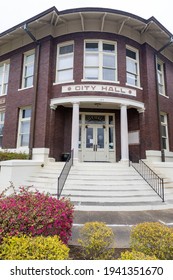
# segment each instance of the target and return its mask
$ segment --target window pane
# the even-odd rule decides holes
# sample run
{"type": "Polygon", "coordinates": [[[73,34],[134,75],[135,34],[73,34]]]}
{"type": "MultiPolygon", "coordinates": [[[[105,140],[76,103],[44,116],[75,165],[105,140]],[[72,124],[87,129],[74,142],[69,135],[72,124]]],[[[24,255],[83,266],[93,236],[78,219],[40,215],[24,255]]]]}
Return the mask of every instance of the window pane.
{"type": "Polygon", "coordinates": [[[73,44],[71,45],[63,46],[59,48],[59,54],[61,55],[71,53],[73,52],[73,44]]]}
{"type": "Polygon", "coordinates": [[[135,60],[136,60],[136,52],[132,51],[133,50],[126,49],[126,56],[131,58],[135,60]]]}
{"type": "Polygon", "coordinates": [[[5,113],[3,112],[1,113],[0,114],[0,122],[4,122],[5,117],[5,113]]]}
{"type": "Polygon", "coordinates": [[[97,80],[98,79],[98,75],[99,73],[98,68],[86,68],[85,71],[85,79],[96,79],[97,80]]]}
{"type": "Polygon", "coordinates": [[[29,87],[33,86],[33,76],[30,77],[26,78],[25,77],[25,82],[24,87],[29,87]]]}
{"type": "Polygon", "coordinates": [[[93,148],[93,128],[88,128],[87,126],[86,131],[86,148],[93,148]]]}
{"type": "Polygon", "coordinates": [[[80,150],[81,146],[81,125],[79,128],[79,136],[78,147],[80,150]]]}
{"type": "Polygon", "coordinates": [[[26,64],[33,63],[34,61],[34,56],[36,55],[33,54],[31,55],[26,56],[26,64]]]}
{"type": "Polygon", "coordinates": [[[137,74],[137,63],[129,59],[127,59],[127,63],[126,68],[127,66],[127,72],[128,72],[132,73],[137,74]]]}
{"type": "Polygon", "coordinates": [[[68,56],[59,57],[58,62],[58,69],[60,70],[62,69],[73,68],[73,57],[72,55],[68,55],[68,56]]]}
{"type": "Polygon", "coordinates": [[[105,116],[103,115],[86,115],[85,118],[85,123],[88,124],[105,124],[105,116]]]}
{"type": "Polygon", "coordinates": [[[166,138],[162,138],[162,141],[163,149],[167,149],[167,139],[166,138]]]}
{"type": "Polygon", "coordinates": [[[22,118],[30,118],[31,116],[31,109],[26,109],[22,110],[22,118]]]}
{"type": "Polygon", "coordinates": [[[113,124],[113,116],[109,116],[109,124],[113,124]]]}
{"type": "Polygon", "coordinates": [[[166,126],[163,126],[162,124],[161,129],[162,136],[166,137],[167,135],[166,130],[166,126]]]}
{"type": "Polygon", "coordinates": [[[86,43],[86,51],[98,51],[98,43],[86,43]]]}
{"type": "Polygon", "coordinates": [[[115,68],[115,56],[109,55],[103,55],[103,67],[106,67],[115,68]]]}
{"type": "Polygon", "coordinates": [[[114,149],[113,135],[113,127],[109,127],[109,149],[114,149]]]}
{"type": "Polygon", "coordinates": [[[59,71],[58,73],[58,81],[69,81],[73,79],[73,69],[70,69],[68,70],[59,71]]]}
{"type": "Polygon", "coordinates": [[[2,124],[0,124],[0,136],[4,135],[3,134],[3,131],[4,125],[2,124]]]}
{"type": "Polygon", "coordinates": [[[85,59],[85,66],[98,66],[99,64],[99,58],[98,54],[86,54],[85,59]]]}
{"type": "Polygon", "coordinates": [[[110,52],[114,52],[115,50],[115,45],[107,44],[104,43],[103,46],[103,51],[110,52]]]}
{"type": "Polygon", "coordinates": [[[104,128],[97,128],[97,147],[101,149],[102,148],[104,148],[104,128]]]}
{"type": "Polygon", "coordinates": [[[29,133],[30,125],[30,121],[24,121],[26,122],[22,122],[21,125],[21,133],[24,134],[22,133],[27,134],[29,133]]]}
{"type": "Polygon", "coordinates": [[[159,116],[161,117],[161,122],[164,123],[165,121],[164,115],[159,116]]]}
{"type": "Polygon", "coordinates": [[[135,75],[128,73],[127,74],[127,83],[132,85],[137,86],[137,77],[135,75]]]}
{"type": "Polygon", "coordinates": [[[25,77],[32,76],[34,71],[34,65],[29,65],[25,67],[25,77]]]}
{"type": "Polygon", "coordinates": [[[115,81],[115,70],[113,69],[105,69],[104,67],[103,72],[103,80],[115,81]]]}
{"type": "Polygon", "coordinates": [[[21,136],[21,141],[20,146],[28,146],[29,144],[29,134],[24,135],[26,134],[22,135],[21,136]]]}

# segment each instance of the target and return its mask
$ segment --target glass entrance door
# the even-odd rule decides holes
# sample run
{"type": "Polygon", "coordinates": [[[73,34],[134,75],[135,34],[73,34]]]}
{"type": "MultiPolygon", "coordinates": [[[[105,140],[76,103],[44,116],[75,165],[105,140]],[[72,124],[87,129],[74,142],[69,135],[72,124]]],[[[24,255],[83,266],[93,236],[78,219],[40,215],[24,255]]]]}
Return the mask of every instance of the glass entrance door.
{"type": "Polygon", "coordinates": [[[96,125],[92,124],[94,125],[86,125],[85,134],[85,161],[105,161],[106,159],[105,139],[106,130],[104,125],[96,125]]]}

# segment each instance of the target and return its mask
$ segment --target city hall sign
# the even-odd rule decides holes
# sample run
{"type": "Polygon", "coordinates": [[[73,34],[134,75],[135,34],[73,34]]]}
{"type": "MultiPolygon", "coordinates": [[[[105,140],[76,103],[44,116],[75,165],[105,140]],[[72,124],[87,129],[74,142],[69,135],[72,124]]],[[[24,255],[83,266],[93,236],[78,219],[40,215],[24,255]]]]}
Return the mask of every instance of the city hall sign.
{"type": "Polygon", "coordinates": [[[79,85],[74,85],[62,86],[62,93],[79,92],[97,92],[112,93],[128,95],[132,96],[136,96],[136,90],[124,87],[114,86],[99,84],[98,85],[92,84],[77,84],[79,85]]]}

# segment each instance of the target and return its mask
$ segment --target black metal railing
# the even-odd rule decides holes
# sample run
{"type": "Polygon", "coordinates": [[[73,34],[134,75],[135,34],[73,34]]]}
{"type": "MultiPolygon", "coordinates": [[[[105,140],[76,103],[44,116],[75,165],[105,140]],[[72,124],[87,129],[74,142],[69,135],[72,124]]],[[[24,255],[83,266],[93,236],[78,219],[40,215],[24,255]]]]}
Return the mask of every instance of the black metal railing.
{"type": "Polygon", "coordinates": [[[164,201],[164,182],[163,178],[159,177],[143,160],[139,160],[138,163],[136,161],[135,163],[131,161],[130,160],[130,164],[141,176],[151,187],[157,194],[162,200],[163,203],[164,201]]]}
{"type": "Polygon", "coordinates": [[[66,161],[61,173],[59,177],[58,176],[57,192],[57,198],[59,199],[60,197],[64,186],[68,175],[72,165],[73,165],[73,149],[69,154],[66,161]]]}

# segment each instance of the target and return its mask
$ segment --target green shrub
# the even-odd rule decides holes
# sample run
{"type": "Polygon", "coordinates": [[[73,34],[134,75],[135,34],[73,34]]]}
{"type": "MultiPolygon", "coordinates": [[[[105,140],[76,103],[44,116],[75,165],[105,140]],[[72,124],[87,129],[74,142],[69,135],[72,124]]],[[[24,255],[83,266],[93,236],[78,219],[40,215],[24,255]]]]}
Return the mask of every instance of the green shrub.
{"type": "Polygon", "coordinates": [[[6,152],[0,152],[0,161],[3,161],[17,159],[28,159],[28,155],[24,153],[9,152],[5,151],[6,152]]]}
{"type": "Polygon", "coordinates": [[[66,245],[62,243],[58,236],[51,236],[47,237],[39,236],[35,237],[27,236],[23,235],[24,236],[10,236],[3,238],[3,242],[0,246],[0,259],[5,260],[65,260],[69,258],[69,249],[66,245]]]}
{"type": "Polygon", "coordinates": [[[131,251],[126,251],[121,253],[121,258],[118,259],[120,260],[156,260],[158,259],[154,256],[149,256],[144,254],[144,253],[133,250],[134,251],[129,252],[131,251]]]}
{"type": "Polygon", "coordinates": [[[132,250],[143,252],[145,254],[150,256],[154,255],[159,259],[164,260],[173,259],[173,230],[157,222],[145,222],[147,223],[143,223],[139,224],[132,229],[130,240],[132,250]]]}
{"type": "Polygon", "coordinates": [[[81,229],[79,235],[80,233],[80,238],[78,241],[79,243],[82,247],[82,254],[84,259],[96,260],[103,259],[112,259],[113,254],[114,250],[110,248],[114,240],[114,235],[111,229],[101,222],[87,222],[81,229]]]}

